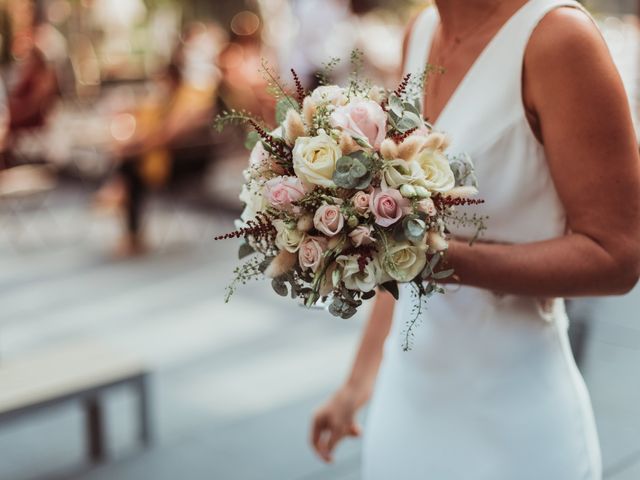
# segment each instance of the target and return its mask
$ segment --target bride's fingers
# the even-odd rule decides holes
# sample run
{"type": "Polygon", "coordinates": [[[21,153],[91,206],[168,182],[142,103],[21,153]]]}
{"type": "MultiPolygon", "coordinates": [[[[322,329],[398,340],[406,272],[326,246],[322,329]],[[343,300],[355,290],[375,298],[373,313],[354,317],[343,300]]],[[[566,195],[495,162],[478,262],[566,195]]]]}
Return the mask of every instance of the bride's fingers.
{"type": "Polygon", "coordinates": [[[356,437],[359,437],[361,434],[361,428],[358,424],[354,422],[349,427],[348,431],[348,435],[356,437]]]}
{"type": "Polygon", "coordinates": [[[331,430],[330,436],[329,434],[328,439],[326,444],[325,457],[325,461],[330,462],[333,460],[333,452],[336,446],[344,436],[344,430],[339,428],[335,428],[331,430]]]}
{"type": "Polygon", "coordinates": [[[311,436],[310,440],[312,445],[316,452],[320,455],[321,447],[321,441],[322,435],[325,430],[328,426],[328,423],[326,417],[315,417],[313,421],[311,432],[311,436]]]}

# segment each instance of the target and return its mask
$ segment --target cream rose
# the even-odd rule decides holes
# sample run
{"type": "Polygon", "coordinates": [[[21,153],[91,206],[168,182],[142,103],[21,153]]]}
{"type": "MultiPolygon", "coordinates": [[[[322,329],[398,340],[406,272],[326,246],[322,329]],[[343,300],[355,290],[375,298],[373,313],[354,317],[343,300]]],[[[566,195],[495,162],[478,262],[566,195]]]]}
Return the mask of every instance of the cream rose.
{"type": "Polygon", "coordinates": [[[276,231],[275,245],[281,250],[285,250],[292,253],[298,251],[300,244],[304,238],[305,234],[296,229],[296,225],[291,225],[280,219],[273,220],[273,225],[276,231]]]}
{"type": "Polygon", "coordinates": [[[385,186],[397,189],[406,184],[422,184],[425,180],[425,173],[419,164],[415,161],[406,161],[401,159],[387,160],[383,164],[382,173],[385,186]]]}
{"type": "Polygon", "coordinates": [[[351,199],[353,206],[356,212],[362,215],[366,213],[369,209],[370,195],[363,191],[358,191],[351,199]]]}
{"type": "Polygon", "coordinates": [[[346,288],[359,291],[366,292],[372,291],[379,283],[380,271],[380,267],[376,259],[370,260],[361,272],[357,255],[342,255],[337,257],[336,262],[341,268],[342,272],[342,280],[346,288]]]}
{"type": "Polygon", "coordinates": [[[448,243],[444,237],[440,233],[436,232],[430,231],[427,236],[427,242],[429,250],[429,253],[435,253],[443,251],[448,249],[448,243]]]}
{"type": "Polygon", "coordinates": [[[445,193],[454,188],[455,184],[455,177],[451,169],[446,156],[439,150],[423,150],[418,156],[416,160],[424,172],[425,178],[422,185],[432,192],[445,193]]]}
{"type": "Polygon", "coordinates": [[[427,198],[418,202],[417,206],[417,210],[426,214],[430,216],[435,216],[437,213],[437,209],[434,202],[431,198],[427,198]]]}
{"type": "Polygon", "coordinates": [[[404,242],[394,243],[390,242],[388,247],[383,254],[383,269],[391,278],[399,282],[408,282],[416,278],[425,267],[427,262],[426,251],[426,245],[415,245],[409,242],[404,242]]]}
{"type": "Polygon", "coordinates": [[[328,187],[334,187],[333,177],[336,167],[336,162],[343,155],[337,143],[328,135],[324,131],[320,131],[316,137],[299,137],[296,141],[293,151],[293,166],[296,174],[304,183],[328,187]]]}
{"type": "Polygon", "coordinates": [[[335,85],[329,85],[325,86],[319,86],[313,91],[310,98],[317,104],[324,103],[330,103],[339,106],[344,105],[348,101],[343,88],[335,85]]]}
{"type": "Polygon", "coordinates": [[[329,237],[332,237],[338,234],[344,226],[344,218],[339,207],[335,205],[322,205],[316,212],[314,216],[314,225],[317,230],[329,237]]]}
{"type": "Polygon", "coordinates": [[[454,198],[466,198],[477,195],[479,193],[477,188],[473,186],[460,186],[454,188],[448,192],[447,191],[447,196],[454,198]]]}
{"type": "Polygon", "coordinates": [[[311,269],[315,274],[322,262],[322,257],[327,247],[327,239],[320,237],[307,236],[300,244],[298,255],[300,266],[305,270],[311,269]]]}

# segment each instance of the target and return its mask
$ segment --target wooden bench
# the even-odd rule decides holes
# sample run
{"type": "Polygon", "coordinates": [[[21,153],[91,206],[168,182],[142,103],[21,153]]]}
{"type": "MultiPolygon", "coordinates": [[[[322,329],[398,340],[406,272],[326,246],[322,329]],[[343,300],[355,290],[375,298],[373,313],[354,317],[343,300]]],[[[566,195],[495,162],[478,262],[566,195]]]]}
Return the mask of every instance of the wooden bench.
{"type": "Polygon", "coordinates": [[[8,359],[0,363],[0,424],[51,406],[78,400],[83,405],[86,417],[86,429],[89,459],[95,463],[106,460],[104,418],[100,395],[111,388],[122,386],[129,386],[136,389],[138,396],[139,433],[142,445],[146,447],[151,443],[151,437],[147,381],[148,373],[138,360],[97,342],[82,342],[27,354],[24,358],[8,359]]]}

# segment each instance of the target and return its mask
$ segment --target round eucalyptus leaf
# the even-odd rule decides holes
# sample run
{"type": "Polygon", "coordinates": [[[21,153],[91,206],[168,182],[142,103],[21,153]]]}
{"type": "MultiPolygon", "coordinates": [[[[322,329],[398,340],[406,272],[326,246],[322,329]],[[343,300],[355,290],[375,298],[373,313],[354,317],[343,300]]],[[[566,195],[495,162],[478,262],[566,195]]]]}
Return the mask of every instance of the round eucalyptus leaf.
{"type": "Polygon", "coordinates": [[[354,159],[351,168],[350,173],[352,177],[356,178],[360,178],[364,176],[368,173],[368,171],[366,167],[363,163],[358,160],[354,159]]]}
{"type": "Polygon", "coordinates": [[[284,281],[280,280],[276,278],[272,280],[271,284],[274,291],[279,295],[284,297],[288,295],[288,290],[287,286],[284,281]]]}

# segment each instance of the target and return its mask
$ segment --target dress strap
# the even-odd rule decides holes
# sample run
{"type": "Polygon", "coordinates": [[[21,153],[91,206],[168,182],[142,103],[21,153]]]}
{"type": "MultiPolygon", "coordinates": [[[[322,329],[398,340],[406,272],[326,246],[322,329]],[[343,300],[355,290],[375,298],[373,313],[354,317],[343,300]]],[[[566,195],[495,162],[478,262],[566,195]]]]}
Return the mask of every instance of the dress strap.
{"type": "Polygon", "coordinates": [[[434,30],[437,24],[438,18],[438,14],[435,7],[431,6],[424,9],[417,18],[414,24],[410,35],[404,71],[405,74],[410,73],[414,75],[422,73],[426,66],[428,53],[429,53],[434,30]]]}
{"type": "MultiPolygon", "coordinates": [[[[522,101],[522,72],[525,53],[534,30],[549,12],[562,7],[572,7],[587,12],[576,0],[528,0],[505,24],[485,49],[462,81],[454,95],[438,120],[437,128],[451,133],[454,137],[461,132],[482,131],[485,142],[491,142],[506,126],[518,120],[526,121],[526,114],[522,101]],[[476,110],[484,112],[484,117],[464,114],[471,105],[476,110]],[[474,123],[479,118],[492,118],[490,125],[474,123]]],[[[477,142],[483,142],[482,138],[477,138],[477,142]]]]}

